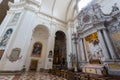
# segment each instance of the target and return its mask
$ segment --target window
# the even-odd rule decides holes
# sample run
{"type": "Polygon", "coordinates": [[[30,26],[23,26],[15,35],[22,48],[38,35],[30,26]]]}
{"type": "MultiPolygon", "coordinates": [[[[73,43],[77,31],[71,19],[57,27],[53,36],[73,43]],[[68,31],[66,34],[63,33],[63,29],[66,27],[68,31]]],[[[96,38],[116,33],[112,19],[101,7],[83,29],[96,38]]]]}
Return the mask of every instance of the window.
{"type": "Polygon", "coordinates": [[[85,7],[91,2],[93,1],[91,0],[80,0],[78,3],[78,8],[80,12],[84,7],[85,7]]]}

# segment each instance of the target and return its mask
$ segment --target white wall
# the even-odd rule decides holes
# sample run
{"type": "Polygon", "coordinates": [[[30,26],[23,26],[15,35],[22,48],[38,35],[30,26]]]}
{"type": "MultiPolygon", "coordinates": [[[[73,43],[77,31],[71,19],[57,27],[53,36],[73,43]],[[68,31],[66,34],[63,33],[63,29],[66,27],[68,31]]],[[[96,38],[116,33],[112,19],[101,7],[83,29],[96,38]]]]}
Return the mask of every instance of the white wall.
{"type": "Polygon", "coordinates": [[[59,30],[63,31],[67,36],[67,30],[65,26],[67,26],[66,25],[58,21],[54,20],[49,17],[43,15],[39,13],[40,14],[37,14],[29,9],[19,8],[20,9],[14,8],[12,9],[10,9],[10,13],[8,13],[6,17],[1,26],[3,30],[3,32],[0,33],[0,37],[1,36],[6,28],[7,26],[8,28],[8,23],[4,23],[7,22],[9,22],[13,16],[13,14],[19,11],[23,14],[20,17],[20,19],[16,25],[15,25],[11,26],[13,29],[13,26],[14,26],[14,32],[12,35],[6,48],[6,50],[0,62],[0,70],[4,70],[11,71],[21,70],[23,67],[23,65],[25,65],[27,70],[29,69],[31,59],[38,59],[38,70],[37,68],[38,72],[40,68],[44,68],[47,69],[52,68],[52,62],[49,62],[48,59],[48,54],[50,50],[53,50],[54,52],[54,45],[55,33],[59,30]],[[47,27],[49,31],[49,35],[48,38],[44,38],[40,37],[38,38],[34,38],[32,37],[34,28],[38,25],[43,25],[47,27]],[[36,41],[40,41],[43,45],[43,50],[40,58],[34,58],[30,56],[33,44],[36,41]],[[22,58],[14,62],[10,62],[6,57],[6,55],[8,56],[10,55],[13,48],[21,48],[21,51],[20,56],[22,56],[22,58]]]}
{"type": "MultiPolygon", "coordinates": [[[[67,48],[67,57],[72,51],[72,47],[73,45],[71,43],[71,33],[73,30],[76,31],[71,27],[76,27],[77,25],[76,20],[73,24],[73,22],[70,22],[68,25],[60,22],[50,17],[40,13],[36,13],[36,11],[33,11],[29,9],[30,7],[26,9],[27,8],[23,8],[19,9],[20,5],[19,5],[18,9],[13,7],[13,9],[10,9],[10,10],[7,15],[0,27],[0,36],[1,38],[3,34],[6,29],[6,27],[14,27],[14,32],[11,37],[11,40],[10,38],[7,48],[6,46],[6,50],[0,62],[0,70],[12,70],[12,71],[16,70],[20,70],[24,67],[22,66],[25,65],[28,71],[30,63],[30,60],[33,58],[29,55],[31,54],[31,49],[34,42],[34,40],[32,37],[33,31],[36,26],[41,24],[47,27],[49,31],[49,35],[47,39],[41,38],[35,39],[36,40],[40,40],[38,41],[42,42],[44,48],[42,52],[42,57],[39,58],[38,71],[40,68],[44,68],[47,69],[52,68],[52,62],[49,62],[48,59],[48,54],[50,50],[54,51],[54,45],[55,37],[55,33],[60,30],[64,32],[66,34],[67,48]],[[21,48],[21,51],[20,56],[22,56],[22,58],[21,59],[16,61],[17,62],[10,62],[6,57],[7,54],[9,56],[13,48],[17,48],[15,47],[21,48]],[[8,24],[10,20],[13,16],[15,12],[20,11],[21,10],[22,14],[20,18],[20,19],[17,24],[12,26],[8,26],[8,24]]],[[[102,8],[103,12],[108,13],[111,11],[111,7],[116,1],[118,4],[120,8],[120,1],[118,0],[105,0],[99,4],[103,5],[102,6],[102,8]],[[106,5],[109,1],[110,4],[106,5]]],[[[68,63],[69,61],[69,56],[68,58],[68,63]]],[[[70,67],[70,64],[67,65],[70,67]]],[[[20,6],[23,7],[23,5],[20,6]]]]}

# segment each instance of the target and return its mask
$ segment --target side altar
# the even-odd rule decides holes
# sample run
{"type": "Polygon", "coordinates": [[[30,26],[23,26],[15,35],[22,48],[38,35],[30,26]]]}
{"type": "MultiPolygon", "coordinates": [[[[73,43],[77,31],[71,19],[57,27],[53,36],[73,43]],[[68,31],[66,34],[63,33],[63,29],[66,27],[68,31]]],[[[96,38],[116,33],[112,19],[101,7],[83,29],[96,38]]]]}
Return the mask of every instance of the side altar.
{"type": "Polygon", "coordinates": [[[100,64],[100,62],[97,58],[96,60],[92,60],[88,63],[82,66],[82,72],[87,73],[95,74],[100,75],[107,75],[107,72],[105,67],[104,64],[100,64]]]}
{"type": "Polygon", "coordinates": [[[108,15],[103,13],[100,5],[96,3],[96,4],[89,5],[89,7],[84,8],[78,15],[78,25],[76,26],[78,38],[79,40],[79,44],[80,48],[79,52],[81,57],[80,58],[80,67],[82,70],[82,72],[94,74],[103,75],[120,75],[120,10],[115,3],[114,5],[113,5],[111,13],[108,15]]]}

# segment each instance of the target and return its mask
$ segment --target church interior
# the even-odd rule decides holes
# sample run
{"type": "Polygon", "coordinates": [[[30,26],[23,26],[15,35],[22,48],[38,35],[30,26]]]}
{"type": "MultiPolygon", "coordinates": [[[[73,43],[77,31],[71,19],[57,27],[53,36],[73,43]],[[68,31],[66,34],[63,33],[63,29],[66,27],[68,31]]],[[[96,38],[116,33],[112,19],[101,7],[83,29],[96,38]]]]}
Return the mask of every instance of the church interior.
{"type": "Polygon", "coordinates": [[[0,0],[0,80],[120,80],[120,0],[0,0]]]}

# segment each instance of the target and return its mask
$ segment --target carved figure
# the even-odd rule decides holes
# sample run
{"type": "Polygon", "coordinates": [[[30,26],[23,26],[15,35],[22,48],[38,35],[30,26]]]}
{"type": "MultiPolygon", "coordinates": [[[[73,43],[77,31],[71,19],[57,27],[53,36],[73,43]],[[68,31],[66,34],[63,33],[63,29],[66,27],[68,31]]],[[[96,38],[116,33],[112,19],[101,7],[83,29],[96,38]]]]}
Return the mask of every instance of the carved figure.
{"type": "Polygon", "coordinates": [[[90,58],[95,59],[99,59],[103,57],[102,50],[99,45],[99,41],[97,40],[93,40],[90,44],[90,46],[91,50],[90,48],[92,55],[91,54],[92,57],[90,58]]]}
{"type": "Polygon", "coordinates": [[[119,9],[117,5],[117,3],[115,3],[113,7],[112,5],[112,12],[118,11],[119,9]]]}
{"type": "Polygon", "coordinates": [[[52,58],[52,51],[53,50],[49,51],[49,53],[48,58],[52,58]]]}
{"type": "Polygon", "coordinates": [[[22,55],[21,57],[19,56],[21,51],[21,49],[19,48],[14,48],[11,53],[9,57],[8,56],[6,57],[10,60],[9,61],[13,62],[18,60],[22,58],[22,55]]]}

